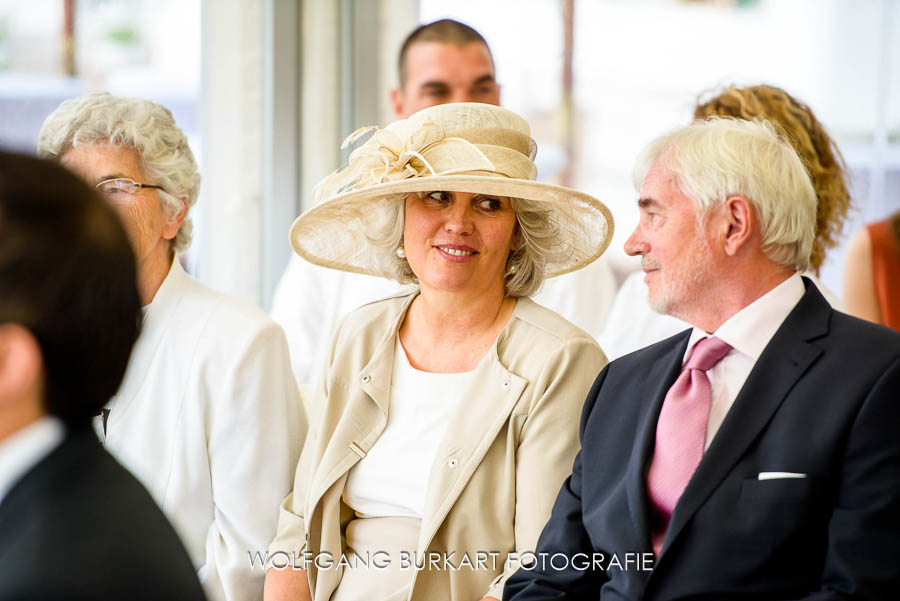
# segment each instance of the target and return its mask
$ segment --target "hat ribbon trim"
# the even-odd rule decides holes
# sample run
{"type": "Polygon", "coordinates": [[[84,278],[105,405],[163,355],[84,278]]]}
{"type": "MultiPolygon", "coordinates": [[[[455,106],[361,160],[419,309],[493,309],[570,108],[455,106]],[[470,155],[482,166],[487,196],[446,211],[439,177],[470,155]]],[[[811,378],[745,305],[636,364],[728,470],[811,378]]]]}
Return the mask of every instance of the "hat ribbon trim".
{"type": "Polygon", "coordinates": [[[357,129],[344,142],[349,145],[370,131],[375,132],[370,140],[351,154],[345,174],[358,173],[357,177],[352,178],[356,187],[361,187],[429,175],[437,176],[447,172],[434,168],[434,159],[441,158],[443,151],[454,155],[454,171],[496,171],[496,166],[481,149],[464,138],[456,137],[444,137],[443,129],[428,118],[405,139],[401,139],[393,132],[371,126],[357,129]]]}

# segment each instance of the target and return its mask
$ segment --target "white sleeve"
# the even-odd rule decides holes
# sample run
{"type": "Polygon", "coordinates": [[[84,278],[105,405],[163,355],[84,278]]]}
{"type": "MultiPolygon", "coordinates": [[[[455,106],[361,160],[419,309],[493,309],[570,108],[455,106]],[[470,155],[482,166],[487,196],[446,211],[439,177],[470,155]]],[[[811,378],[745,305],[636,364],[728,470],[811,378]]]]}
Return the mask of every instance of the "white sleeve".
{"type": "Polygon", "coordinates": [[[327,268],[310,263],[295,255],[291,259],[275,291],[271,313],[271,318],[283,327],[288,343],[294,375],[302,386],[310,387],[326,363],[328,350],[341,319],[356,308],[366,303],[397,293],[401,288],[396,282],[375,276],[368,276],[327,268]]]}
{"type": "Polygon", "coordinates": [[[612,306],[616,293],[616,280],[608,261],[604,255],[585,267],[585,268],[546,280],[538,293],[533,296],[533,300],[559,314],[595,338],[602,332],[607,322],[607,316],[612,306]]]}
{"type": "Polygon", "coordinates": [[[293,254],[276,288],[272,301],[271,318],[283,328],[290,351],[290,358],[293,372],[299,382],[308,385],[317,365],[317,347],[322,337],[321,330],[327,327],[328,304],[324,298],[329,289],[320,279],[321,271],[293,254]]]}
{"type": "Polygon", "coordinates": [[[241,351],[232,355],[233,360],[219,375],[222,381],[209,383],[222,398],[210,399],[210,410],[207,414],[208,444],[214,518],[207,535],[204,585],[210,598],[231,601],[262,600],[265,571],[260,565],[251,569],[251,555],[260,552],[263,556],[276,530],[279,504],[291,489],[293,474],[307,430],[307,422],[289,363],[287,347],[282,330],[271,322],[244,343],[240,340],[241,351]]]}

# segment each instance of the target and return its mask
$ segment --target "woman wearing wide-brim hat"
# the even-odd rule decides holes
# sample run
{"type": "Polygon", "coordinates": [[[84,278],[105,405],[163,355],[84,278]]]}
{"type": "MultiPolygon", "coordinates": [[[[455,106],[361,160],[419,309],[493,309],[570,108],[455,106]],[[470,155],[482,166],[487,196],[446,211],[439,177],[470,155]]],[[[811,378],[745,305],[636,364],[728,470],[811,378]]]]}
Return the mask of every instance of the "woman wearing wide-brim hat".
{"type": "Polygon", "coordinates": [[[311,430],[297,469],[294,492],[282,504],[278,533],[269,550],[266,599],[311,598],[323,601],[450,599],[456,601],[501,598],[504,580],[519,567],[515,556],[532,550],[578,449],[578,421],[584,397],[606,360],[593,338],[529,298],[545,279],[584,267],[603,253],[612,235],[612,219],[606,206],[584,193],[535,181],[534,145],[527,122],[508,110],[484,104],[462,103],[431,107],[375,133],[350,156],[348,167],[327,177],[318,187],[319,204],[296,220],[291,230],[291,245],[300,256],[319,265],[419,284],[415,291],[363,306],[346,317],[335,336],[322,381],[307,402],[311,430]]]}

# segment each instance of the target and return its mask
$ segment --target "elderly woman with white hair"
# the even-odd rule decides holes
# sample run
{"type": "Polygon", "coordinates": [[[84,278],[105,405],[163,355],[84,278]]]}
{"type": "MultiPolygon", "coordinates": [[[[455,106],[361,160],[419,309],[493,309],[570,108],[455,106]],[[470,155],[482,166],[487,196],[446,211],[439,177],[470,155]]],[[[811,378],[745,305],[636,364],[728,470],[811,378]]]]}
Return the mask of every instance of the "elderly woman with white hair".
{"type": "Polygon", "coordinates": [[[346,317],[334,338],[323,377],[307,406],[312,427],[297,470],[294,491],[283,502],[278,534],[270,547],[265,599],[313,599],[320,601],[453,600],[501,599],[503,583],[535,545],[556,493],[578,452],[578,421],[584,397],[607,359],[591,336],[529,299],[544,279],[584,267],[603,253],[613,232],[610,211],[598,200],[576,191],[535,181],[534,145],[527,122],[505,109],[484,104],[460,103],[428,108],[377,132],[350,156],[348,167],[326,178],[317,190],[321,202],[295,222],[290,237],[297,254],[319,265],[418,284],[414,290],[361,307],[346,317]]]}
{"type": "Polygon", "coordinates": [[[106,448],[143,482],[177,529],[211,599],[235,601],[261,598],[263,571],[252,571],[247,553],[264,550],[275,531],[277,513],[265,509],[276,505],[290,489],[292,471],[304,440],[306,424],[282,331],[252,304],[208,289],[186,274],[176,256],[190,244],[191,224],[187,213],[197,199],[200,177],[186,138],[166,108],[145,100],[94,93],[63,102],[43,123],[37,150],[41,156],[52,156],[96,187],[121,216],[138,259],[138,283],[144,309],[143,331],[134,349],[121,387],[97,423],[106,448]]]}

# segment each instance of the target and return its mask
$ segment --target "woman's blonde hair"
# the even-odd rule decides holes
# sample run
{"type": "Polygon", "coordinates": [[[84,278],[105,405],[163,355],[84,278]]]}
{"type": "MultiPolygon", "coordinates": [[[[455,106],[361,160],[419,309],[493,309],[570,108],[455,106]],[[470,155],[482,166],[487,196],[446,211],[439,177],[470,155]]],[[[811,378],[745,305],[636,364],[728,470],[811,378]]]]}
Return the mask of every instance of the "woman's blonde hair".
{"type": "Polygon", "coordinates": [[[744,88],[729,86],[697,104],[694,115],[697,120],[715,116],[726,116],[744,119],[761,119],[771,122],[779,133],[790,142],[801,158],[811,178],[817,199],[815,234],[810,261],[812,269],[818,271],[824,260],[826,251],[837,245],[846,218],[852,203],[848,187],[848,171],[839,150],[809,107],[779,88],[766,85],[757,85],[744,88]]]}
{"type": "MultiPolygon", "coordinates": [[[[511,198],[511,205],[516,215],[517,229],[515,246],[509,255],[505,277],[505,290],[507,295],[515,297],[531,296],[539,289],[543,282],[548,257],[554,256],[558,251],[557,239],[560,234],[551,218],[551,211],[540,202],[526,199],[511,198]]],[[[406,258],[398,257],[396,252],[403,242],[406,194],[395,194],[384,198],[385,207],[384,218],[377,221],[366,234],[379,256],[379,261],[387,265],[392,279],[402,283],[419,283],[406,258]]]]}

